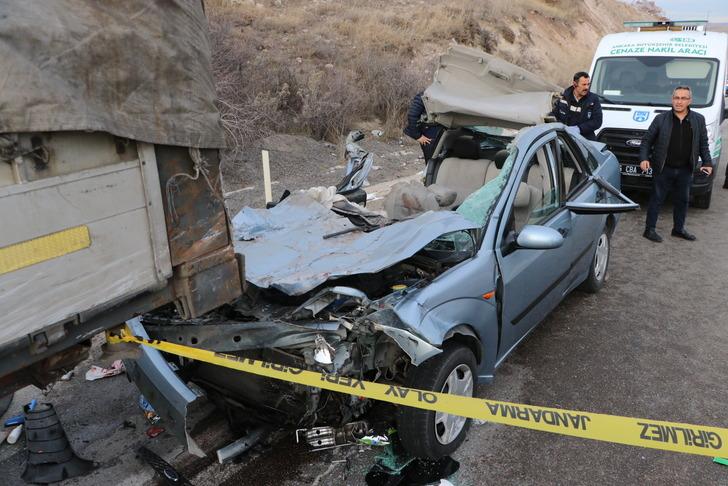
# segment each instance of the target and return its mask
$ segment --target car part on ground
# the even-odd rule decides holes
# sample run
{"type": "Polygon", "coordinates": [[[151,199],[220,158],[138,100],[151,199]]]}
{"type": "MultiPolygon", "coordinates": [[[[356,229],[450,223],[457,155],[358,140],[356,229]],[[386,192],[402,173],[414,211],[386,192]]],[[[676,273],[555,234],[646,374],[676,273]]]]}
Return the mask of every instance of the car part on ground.
{"type": "Polygon", "coordinates": [[[253,429],[247,434],[239,439],[217,450],[217,458],[219,463],[222,464],[233,461],[237,457],[245,452],[262,440],[269,431],[268,427],[260,426],[253,429]]]}
{"type": "Polygon", "coordinates": [[[348,423],[336,428],[329,426],[315,427],[308,429],[297,429],[295,433],[297,443],[304,441],[315,451],[327,450],[339,446],[360,444],[360,440],[366,436],[370,431],[370,427],[368,422],[362,420],[348,423]]]}
{"type": "Polygon", "coordinates": [[[159,476],[164,484],[170,486],[192,486],[192,484],[173,467],[158,455],[150,450],[146,447],[142,446],[137,451],[139,458],[151,466],[159,476]]]}

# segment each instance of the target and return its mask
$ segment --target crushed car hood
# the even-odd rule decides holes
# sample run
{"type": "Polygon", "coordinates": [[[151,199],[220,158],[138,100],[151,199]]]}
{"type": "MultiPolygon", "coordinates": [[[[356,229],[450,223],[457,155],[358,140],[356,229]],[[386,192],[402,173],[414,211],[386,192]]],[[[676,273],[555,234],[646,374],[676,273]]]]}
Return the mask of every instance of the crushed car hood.
{"type": "Polygon", "coordinates": [[[244,208],[232,220],[237,241],[233,244],[237,253],[244,255],[246,280],[259,287],[277,289],[289,295],[302,295],[328,280],[351,275],[378,272],[410,257],[441,235],[454,231],[477,228],[476,225],[459,214],[451,211],[427,212],[415,218],[398,222],[367,233],[355,231],[325,239],[323,236],[355,227],[347,218],[340,216],[305,194],[295,194],[269,210],[244,208]]]}
{"type": "Polygon", "coordinates": [[[433,84],[426,89],[423,98],[430,121],[435,122],[450,128],[462,126],[497,126],[507,128],[519,128],[548,121],[555,99],[561,91],[559,87],[519,67],[474,48],[454,44],[440,59],[433,84]]]}

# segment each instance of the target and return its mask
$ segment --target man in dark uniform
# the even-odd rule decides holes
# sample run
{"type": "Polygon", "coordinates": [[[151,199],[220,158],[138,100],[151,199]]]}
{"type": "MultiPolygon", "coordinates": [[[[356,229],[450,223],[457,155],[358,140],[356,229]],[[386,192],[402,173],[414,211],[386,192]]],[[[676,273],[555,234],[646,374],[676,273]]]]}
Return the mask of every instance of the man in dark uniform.
{"type": "Polygon", "coordinates": [[[422,92],[419,92],[412,100],[408,110],[407,119],[407,125],[403,131],[405,134],[414,139],[419,143],[423,152],[425,164],[433,155],[443,128],[442,126],[433,124],[426,124],[423,119],[426,112],[424,103],[422,99],[422,92]]]}
{"type": "Polygon", "coordinates": [[[661,242],[662,238],[655,230],[660,208],[670,190],[673,195],[673,227],[671,235],[693,242],[697,238],[684,228],[693,174],[698,169],[709,176],[713,169],[705,120],[702,115],[689,109],[693,97],[689,86],[680,86],[674,89],[672,100],[672,110],[656,116],[642,140],[640,150],[641,166],[642,172],[653,168],[653,186],[648,207],[644,237],[654,242],[661,242]],[[703,164],[698,164],[699,158],[703,164]]]}
{"type": "Polygon", "coordinates": [[[584,137],[590,140],[596,140],[595,131],[602,126],[602,109],[598,96],[590,91],[590,78],[587,72],[577,72],[573,77],[573,85],[565,90],[554,107],[553,114],[558,121],[569,127],[573,127],[584,137]]]}

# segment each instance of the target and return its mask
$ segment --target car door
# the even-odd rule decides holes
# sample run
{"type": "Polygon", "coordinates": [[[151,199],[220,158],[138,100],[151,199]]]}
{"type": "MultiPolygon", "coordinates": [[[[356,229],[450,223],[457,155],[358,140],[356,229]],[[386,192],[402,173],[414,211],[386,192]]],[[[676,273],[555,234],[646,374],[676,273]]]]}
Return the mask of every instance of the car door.
{"type": "Polygon", "coordinates": [[[519,162],[520,169],[516,175],[516,194],[505,207],[502,220],[506,222],[496,236],[495,251],[500,271],[500,291],[502,324],[499,360],[503,357],[537,324],[559,303],[570,273],[572,222],[571,213],[562,207],[562,185],[556,163],[554,145],[558,136],[552,130],[532,144],[519,162]],[[542,225],[557,231],[562,235],[564,242],[560,247],[542,250],[518,248],[515,243],[518,233],[527,225],[542,225]]]}
{"type": "MultiPolygon", "coordinates": [[[[555,157],[558,176],[561,182],[561,195],[562,205],[569,203],[593,203],[602,201],[606,198],[605,191],[595,184],[591,183],[589,177],[591,173],[589,167],[575,141],[565,131],[557,131],[557,136],[552,143],[555,157]]],[[[567,210],[569,221],[570,235],[565,243],[568,247],[570,258],[569,262],[570,270],[564,290],[568,291],[580,282],[584,277],[593,256],[596,240],[605,224],[606,216],[600,214],[592,215],[579,214],[567,210]]]]}

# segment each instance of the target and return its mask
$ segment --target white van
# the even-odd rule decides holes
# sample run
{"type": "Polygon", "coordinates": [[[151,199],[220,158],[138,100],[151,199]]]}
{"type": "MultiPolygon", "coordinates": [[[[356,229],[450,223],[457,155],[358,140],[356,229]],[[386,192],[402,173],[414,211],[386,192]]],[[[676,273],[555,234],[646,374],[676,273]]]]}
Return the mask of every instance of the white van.
{"type": "Polygon", "coordinates": [[[724,87],[727,79],[726,66],[728,59],[728,34],[706,31],[703,21],[684,22],[626,22],[625,27],[636,27],[637,31],[607,35],[601,41],[596,51],[591,68],[592,78],[591,90],[600,96],[603,109],[603,124],[597,135],[599,141],[605,143],[620,161],[623,189],[650,189],[652,173],[643,174],[639,167],[639,150],[642,137],[657,114],[671,109],[671,97],[673,89],[681,84],[692,87],[693,97],[691,108],[705,116],[714,168],[713,175],[708,177],[699,172],[695,174],[691,193],[693,206],[706,208],[710,205],[713,178],[717,172],[721,149],[720,123],[727,117],[724,87]]]}

